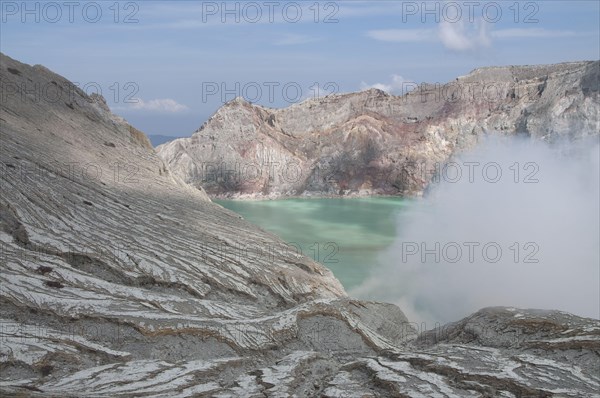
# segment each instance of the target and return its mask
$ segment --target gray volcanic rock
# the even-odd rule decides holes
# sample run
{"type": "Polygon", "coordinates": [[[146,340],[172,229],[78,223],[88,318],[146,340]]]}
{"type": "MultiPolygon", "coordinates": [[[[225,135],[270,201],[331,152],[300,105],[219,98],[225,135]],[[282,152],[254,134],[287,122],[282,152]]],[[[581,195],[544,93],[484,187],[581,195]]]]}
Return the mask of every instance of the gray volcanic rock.
{"type": "Polygon", "coordinates": [[[283,242],[210,201],[204,193],[185,184],[156,156],[144,135],[110,112],[101,97],[88,97],[63,78],[39,66],[32,67],[0,55],[0,75],[5,96],[0,106],[0,172],[0,393],[10,396],[127,397],[195,397],[322,396],[326,397],[483,396],[546,396],[593,397],[600,386],[597,362],[600,338],[598,322],[562,313],[500,309],[484,310],[447,327],[418,336],[419,326],[408,321],[398,306],[349,299],[339,283],[326,268],[290,250],[283,242]],[[63,96],[38,96],[30,87],[55,87],[63,96]]]}
{"type": "Polygon", "coordinates": [[[213,197],[269,197],[307,195],[348,195],[381,194],[420,195],[440,166],[457,152],[473,146],[483,134],[490,133],[527,135],[544,141],[571,140],[598,134],[600,105],[598,80],[600,61],[537,66],[480,68],[447,84],[424,84],[404,96],[393,96],[376,89],[356,93],[331,95],[323,98],[307,100],[284,109],[270,109],[251,104],[239,98],[224,105],[189,138],[181,138],[157,147],[158,154],[178,176],[195,187],[203,187],[213,197]]]}

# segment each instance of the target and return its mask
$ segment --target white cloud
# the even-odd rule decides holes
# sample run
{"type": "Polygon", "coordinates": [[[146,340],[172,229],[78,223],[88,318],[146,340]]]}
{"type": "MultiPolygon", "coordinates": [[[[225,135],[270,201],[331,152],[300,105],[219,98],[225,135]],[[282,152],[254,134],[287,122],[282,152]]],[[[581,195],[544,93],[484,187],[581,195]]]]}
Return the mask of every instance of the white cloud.
{"type": "Polygon", "coordinates": [[[392,78],[390,83],[382,83],[368,84],[363,81],[361,84],[361,90],[367,90],[365,89],[375,88],[393,94],[402,94],[414,84],[412,82],[405,79],[399,75],[394,74],[390,76],[392,78]]]}
{"type": "Polygon", "coordinates": [[[587,35],[583,33],[565,30],[550,30],[542,28],[513,28],[491,31],[491,25],[480,18],[473,23],[467,23],[463,20],[453,23],[445,21],[439,23],[437,29],[387,29],[367,31],[366,36],[379,41],[403,43],[436,42],[441,42],[447,49],[458,52],[469,52],[491,47],[493,39],[510,39],[521,38],[526,39],[571,37],[587,35]]]}
{"type": "Polygon", "coordinates": [[[461,52],[477,50],[491,46],[491,40],[487,23],[480,19],[471,24],[465,24],[463,20],[453,23],[442,21],[438,26],[438,35],[443,45],[449,50],[461,52]]]}
{"type": "Polygon", "coordinates": [[[156,99],[145,101],[138,97],[136,103],[132,103],[129,109],[147,111],[151,111],[163,113],[179,113],[185,111],[189,109],[186,105],[181,104],[172,99],[156,99]]]}
{"type": "Polygon", "coordinates": [[[367,32],[367,36],[376,40],[390,42],[416,42],[435,41],[435,35],[433,29],[385,29],[383,30],[372,30],[367,32]]]}
{"type": "Polygon", "coordinates": [[[504,29],[495,31],[491,33],[491,36],[495,38],[547,38],[568,37],[577,36],[578,34],[572,31],[550,30],[542,28],[512,28],[510,29],[504,29]]]}
{"type": "Polygon", "coordinates": [[[491,39],[488,26],[482,19],[470,24],[465,24],[462,20],[455,23],[445,22],[441,22],[437,29],[395,29],[373,30],[367,32],[367,36],[378,41],[405,43],[434,42],[440,41],[447,49],[460,52],[476,50],[491,46],[491,39]]]}

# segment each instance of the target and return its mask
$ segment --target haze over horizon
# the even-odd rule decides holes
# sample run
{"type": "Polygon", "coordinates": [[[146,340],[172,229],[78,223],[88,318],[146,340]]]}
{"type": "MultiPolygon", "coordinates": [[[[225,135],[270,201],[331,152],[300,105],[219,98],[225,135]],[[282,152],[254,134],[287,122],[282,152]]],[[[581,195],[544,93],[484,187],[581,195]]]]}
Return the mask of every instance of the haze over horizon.
{"type": "Polygon", "coordinates": [[[600,58],[598,31],[599,3],[594,1],[552,2],[385,2],[342,1],[338,2],[230,2],[224,8],[221,2],[85,2],[71,8],[62,3],[37,2],[27,3],[4,1],[2,5],[2,51],[12,57],[31,64],[42,64],[82,86],[88,92],[102,92],[112,110],[149,135],[188,136],[225,102],[239,95],[265,106],[284,107],[310,97],[331,92],[353,92],[373,86],[398,95],[409,82],[447,82],[478,67],[519,64],[544,64],[600,58]],[[70,38],[67,46],[55,45],[65,37],[70,38]]]}

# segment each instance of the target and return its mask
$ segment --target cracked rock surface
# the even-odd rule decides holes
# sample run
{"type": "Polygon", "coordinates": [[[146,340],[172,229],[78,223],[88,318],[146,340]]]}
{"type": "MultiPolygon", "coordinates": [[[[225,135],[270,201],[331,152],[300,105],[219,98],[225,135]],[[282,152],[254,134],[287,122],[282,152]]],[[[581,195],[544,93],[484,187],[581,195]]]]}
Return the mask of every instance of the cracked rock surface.
{"type": "Polygon", "coordinates": [[[63,78],[40,66],[28,66],[1,54],[0,75],[3,85],[48,87],[61,94],[50,99],[29,90],[18,90],[0,103],[0,183],[0,394],[8,396],[59,397],[285,397],[289,396],[342,397],[594,397],[600,388],[600,326],[597,321],[555,311],[488,308],[437,330],[421,333],[395,305],[352,300],[327,268],[289,250],[283,241],[210,201],[204,191],[189,186],[156,155],[145,136],[122,119],[111,114],[100,96],[89,97],[63,78]]]}

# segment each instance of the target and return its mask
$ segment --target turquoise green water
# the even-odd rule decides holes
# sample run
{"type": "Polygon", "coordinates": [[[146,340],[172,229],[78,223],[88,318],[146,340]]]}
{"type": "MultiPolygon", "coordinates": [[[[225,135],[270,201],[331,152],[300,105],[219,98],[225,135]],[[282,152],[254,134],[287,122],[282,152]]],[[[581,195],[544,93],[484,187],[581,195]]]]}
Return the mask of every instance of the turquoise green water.
{"type": "Polygon", "coordinates": [[[398,198],[354,198],[350,199],[296,199],[257,201],[215,201],[223,206],[240,214],[247,220],[277,235],[307,256],[327,266],[341,282],[348,291],[365,280],[372,268],[378,265],[379,255],[393,242],[396,235],[397,215],[407,205],[408,201],[398,198]]]}

